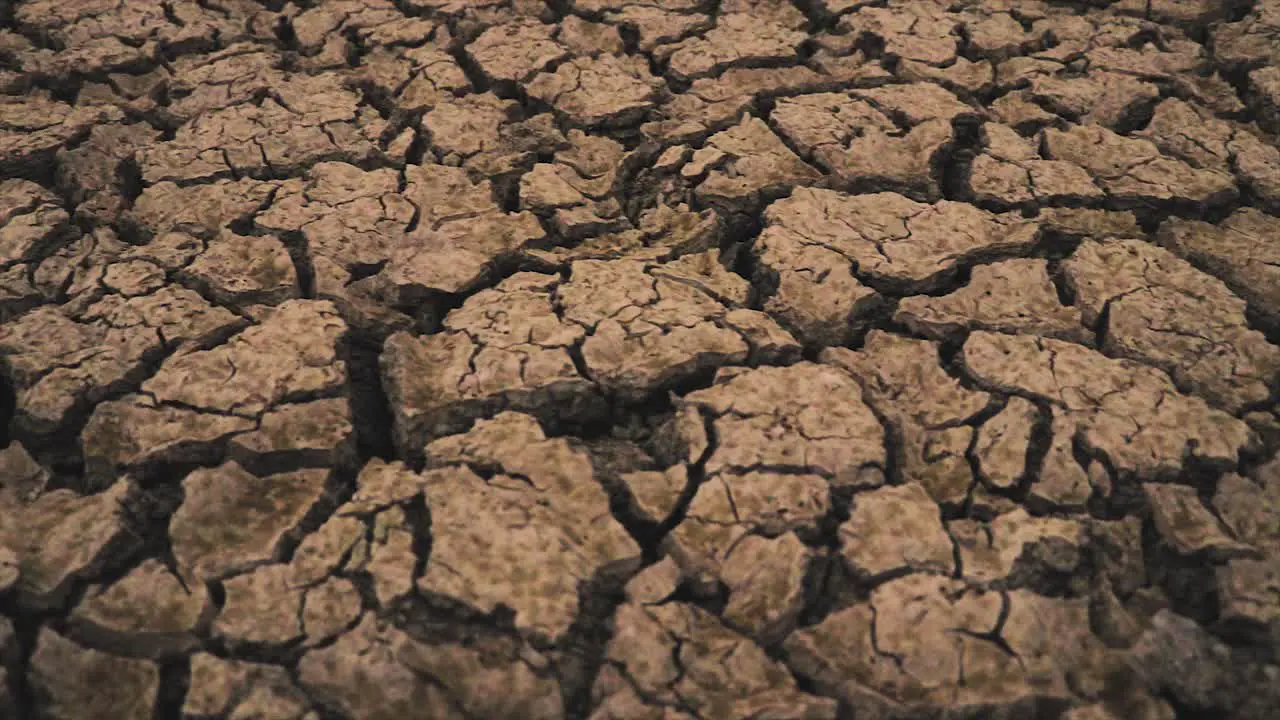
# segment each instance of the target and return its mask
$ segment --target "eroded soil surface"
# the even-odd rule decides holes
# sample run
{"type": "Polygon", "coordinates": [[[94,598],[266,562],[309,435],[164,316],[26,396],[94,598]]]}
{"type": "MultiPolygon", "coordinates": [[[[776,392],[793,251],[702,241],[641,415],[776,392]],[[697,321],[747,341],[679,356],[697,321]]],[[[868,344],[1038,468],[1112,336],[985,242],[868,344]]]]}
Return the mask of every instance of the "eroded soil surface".
{"type": "Polygon", "coordinates": [[[0,1],[0,718],[77,720],[502,720],[1275,719],[1280,687],[1280,0],[116,0],[0,1]]]}

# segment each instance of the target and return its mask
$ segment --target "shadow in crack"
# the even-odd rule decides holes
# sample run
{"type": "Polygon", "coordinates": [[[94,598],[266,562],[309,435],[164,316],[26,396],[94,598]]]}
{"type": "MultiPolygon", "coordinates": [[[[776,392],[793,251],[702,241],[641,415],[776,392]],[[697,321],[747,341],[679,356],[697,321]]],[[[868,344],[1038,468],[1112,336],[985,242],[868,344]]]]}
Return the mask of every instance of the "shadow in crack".
{"type": "Polygon", "coordinates": [[[16,409],[16,396],[12,386],[7,377],[0,375],[0,448],[7,447],[11,441],[11,425],[16,409]]]}

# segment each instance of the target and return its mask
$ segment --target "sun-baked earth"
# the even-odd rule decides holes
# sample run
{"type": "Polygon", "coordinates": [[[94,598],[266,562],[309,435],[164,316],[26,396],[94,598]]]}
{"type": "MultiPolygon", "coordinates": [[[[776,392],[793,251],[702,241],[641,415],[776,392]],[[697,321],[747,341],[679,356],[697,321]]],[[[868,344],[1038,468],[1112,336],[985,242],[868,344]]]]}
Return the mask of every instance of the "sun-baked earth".
{"type": "Polygon", "coordinates": [[[1280,0],[24,0],[0,2],[0,718],[59,720],[1275,720],[1280,688],[1280,0]]]}

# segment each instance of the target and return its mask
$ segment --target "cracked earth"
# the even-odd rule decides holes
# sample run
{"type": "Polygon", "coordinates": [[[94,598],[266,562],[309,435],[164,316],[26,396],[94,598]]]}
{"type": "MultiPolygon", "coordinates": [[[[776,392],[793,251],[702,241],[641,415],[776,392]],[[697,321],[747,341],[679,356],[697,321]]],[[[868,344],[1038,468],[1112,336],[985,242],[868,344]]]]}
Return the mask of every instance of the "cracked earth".
{"type": "Polygon", "coordinates": [[[1280,694],[1280,0],[0,0],[0,718],[64,720],[930,720],[1274,720],[1280,694]]]}

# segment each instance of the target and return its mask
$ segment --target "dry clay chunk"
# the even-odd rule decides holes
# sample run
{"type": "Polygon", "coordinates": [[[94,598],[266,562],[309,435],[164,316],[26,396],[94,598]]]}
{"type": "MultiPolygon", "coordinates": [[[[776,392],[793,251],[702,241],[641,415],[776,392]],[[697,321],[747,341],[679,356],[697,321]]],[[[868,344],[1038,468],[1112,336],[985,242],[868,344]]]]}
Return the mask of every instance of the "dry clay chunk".
{"type": "Polygon", "coordinates": [[[691,708],[700,717],[769,717],[793,720],[835,720],[835,701],[801,692],[786,667],[767,656],[757,644],[723,625],[720,619],[696,606],[680,602],[657,602],[673,593],[678,575],[669,564],[661,563],[647,569],[627,584],[627,601],[618,608],[612,620],[615,630],[606,650],[609,662],[596,679],[593,696],[605,698],[602,718],[687,718],[684,714],[655,715],[640,708],[648,704],[669,708],[677,704],[691,708]]]}
{"type": "Polygon", "coordinates": [[[94,718],[109,717],[124,720],[150,720],[160,684],[159,667],[148,661],[116,656],[82,647],[46,627],[40,631],[30,663],[28,679],[33,694],[41,703],[46,717],[64,718],[68,720],[90,720],[94,718]],[[90,679],[102,679],[97,682],[85,682],[90,679]]]}
{"type": "Polygon", "coordinates": [[[1280,219],[1251,208],[1241,208],[1217,226],[1202,222],[1173,218],[1162,225],[1158,234],[1160,244],[1219,278],[1250,304],[1250,308],[1273,323],[1280,323],[1280,245],[1273,241],[1280,232],[1280,219]]]}
{"type": "Polygon", "coordinates": [[[851,196],[823,189],[797,188],[790,197],[771,204],[765,214],[766,227],[753,247],[766,283],[775,284],[776,292],[766,300],[766,308],[807,339],[819,342],[838,341],[848,335],[850,324],[874,302],[866,283],[890,292],[913,294],[936,287],[956,272],[960,264],[1029,248],[1039,235],[1036,223],[1009,215],[996,215],[966,204],[947,201],[927,205],[893,193],[851,196]]]}
{"type": "Polygon", "coordinates": [[[232,434],[256,429],[257,421],[265,413],[287,403],[312,400],[339,394],[346,384],[345,362],[338,358],[340,341],[347,329],[330,302],[291,300],[269,311],[263,321],[213,349],[178,355],[163,364],[158,372],[143,384],[142,392],[98,405],[82,433],[87,473],[97,477],[108,477],[117,468],[160,460],[173,461],[202,458],[216,462],[216,455],[207,457],[220,440],[232,434]]]}
{"type": "Polygon", "coordinates": [[[1081,313],[1077,308],[1063,305],[1059,298],[1046,261],[1037,259],[1013,259],[974,267],[968,284],[955,292],[941,296],[918,295],[906,298],[899,303],[894,319],[915,331],[937,340],[956,338],[971,330],[979,329],[1010,333],[1023,333],[1088,343],[1092,335],[1081,322],[1081,313]]]}
{"type": "Polygon", "coordinates": [[[681,170],[688,177],[697,177],[701,172],[691,172],[701,158],[707,171],[705,178],[695,187],[695,196],[703,203],[730,213],[753,210],[763,203],[773,199],[790,187],[814,182],[821,177],[819,172],[805,163],[758,117],[747,115],[736,125],[708,138],[703,148],[694,157],[695,163],[681,170]]]}
{"type": "Polygon", "coordinates": [[[1147,140],[1122,136],[1098,125],[1071,126],[1068,130],[1048,129],[1043,133],[1042,144],[1049,159],[1073,163],[1087,170],[1109,196],[1121,202],[1132,203],[1174,202],[1204,207],[1230,202],[1238,195],[1233,176],[1214,170],[1198,169],[1182,161],[1162,155],[1156,145],[1147,140]]]}
{"type": "Polygon", "coordinates": [[[282,543],[296,535],[303,519],[324,493],[328,472],[323,470],[305,470],[260,478],[249,473],[233,461],[215,468],[196,470],[183,481],[185,500],[169,521],[169,534],[179,572],[187,584],[216,580],[277,559],[282,543]]]}
{"type": "Polygon", "coordinates": [[[299,684],[313,697],[350,717],[381,720],[411,717],[425,717],[458,720],[480,717],[559,720],[565,716],[560,686],[550,671],[548,659],[532,649],[506,637],[481,637],[466,646],[459,644],[426,645],[369,612],[355,629],[342,635],[335,644],[306,653],[298,665],[299,684]]]}
{"type": "MultiPolygon", "coordinates": [[[[982,331],[971,334],[962,351],[962,361],[970,376],[990,390],[1014,393],[1048,402],[1062,421],[1055,424],[1055,438],[1062,433],[1079,441],[1088,451],[1104,456],[1117,471],[1147,479],[1177,474],[1189,458],[1209,464],[1234,467],[1241,451],[1251,447],[1256,440],[1245,423],[1209,406],[1201,399],[1179,393],[1170,378],[1159,370],[1128,360],[1112,359],[1095,350],[1064,341],[1023,335],[1009,336],[982,331]]],[[[1060,459],[1074,464],[1068,451],[1060,459]]],[[[1046,458],[1047,467],[1055,458],[1046,458]]]]}
{"type": "Polygon", "coordinates": [[[137,497],[136,486],[124,479],[115,482],[99,494],[82,496],[71,490],[61,489],[44,493],[27,505],[21,505],[13,498],[7,498],[0,525],[0,548],[7,556],[4,561],[5,583],[13,587],[14,564],[16,564],[16,588],[24,604],[38,608],[59,604],[77,579],[93,577],[114,561],[137,550],[141,539],[130,528],[126,502],[137,497]]]}
{"type": "Polygon", "coordinates": [[[798,351],[793,339],[766,315],[744,308],[750,290],[746,282],[717,263],[713,252],[660,266],[622,260],[573,262],[568,280],[555,293],[565,319],[580,325],[589,333],[581,347],[589,376],[608,389],[629,398],[639,398],[708,368],[773,359],[798,351]]]}
{"type": "Polygon", "coordinates": [[[837,611],[816,626],[794,633],[784,644],[791,666],[812,680],[819,689],[860,707],[878,708],[893,717],[929,715],[957,708],[1009,707],[1015,715],[1020,704],[1033,698],[1053,697],[1071,700],[1078,682],[1097,682],[1103,645],[1089,632],[1087,604],[1081,600],[1050,599],[1024,591],[1001,593],[968,587],[963,581],[929,575],[915,574],[877,586],[868,602],[837,611]],[[1003,643],[993,642],[994,633],[1003,643]]]}
{"type": "MultiPolygon", "coordinates": [[[[873,486],[882,482],[886,458],[881,424],[864,399],[862,388],[845,371],[828,365],[801,363],[787,367],[763,367],[751,370],[737,368],[720,370],[712,387],[687,394],[679,405],[698,409],[711,417],[719,441],[705,466],[708,475],[737,475],[754,471],[801,472],[820,476],[839,486],[873,486]]],[[[691,438],[703,431],[701,423],[681,425],[683,438],[691,438]]]]}
{"type": "Polygon", "coordinates": [[[38,434],[53,432],[63,425],[73,412],[139,381],[156,357],[185,343],[200,346],[241,324],[239,318],[226,309],[210,305],[198,293],[180,286],[166,286],[155,292],[131,297],[110,295],[89,306],[79,318],[70,317],[67,308],[42,307],[0,326],[0,358],[17,388],[18,425],[38,434]]]}
{"type": "Polygon", "coordinates": [[[629,124],[653,107],[655,94],[664,84],[650,74],[648,64],[641,59],[633,56],[602,55],[597,57],[578,58],[559,66],[555,72],[539,75],[527,87],[531,95],[552,105],[577,125],[588,127],[629,124]]]}
{"type": "Polygon", "coordinates": [[[797,48],[806,38],[805,33],[789,29],[775,22],[761,18],[751,13],[729,12],[716,19],[715,26],[704,34],[659,51],[666,58],[669,72],[678,79],[689,80],[716,73],[732,66],[791,59],[795,57],[797,48]]]}
{"type": "Polygon", "coordinates": [[[860,383],[865,402],[876,410],[877,416],[894,428],[899,439],[897,463],[906,482],[920,484],[935,502],[957,505],[963,502],[973,484],[972,472],[966,457],[975,431],[968,423],[991,403],[988,393],[966,388],[942,368],[938,343],[907,338],[876,330],[869,334],[861,351],[856,352],[841,348],[826,349],[820,357],[821,361],[843,369],[860,383]]]}
{"type": "Polygon", "coordinates": [[[503,606],[513,611],[517,629],[552,642],[561,637],[578,617],[578,587],[607,566],[640,557],[640,548],[609,512],[609,497],[595,478],[590,457],[562,438],[548,439],[532,416],[504,413],[489,421],[479,421],[469,433],[441,438],[426,448],[433,463],[464,465],[427,470],[423,477],[431,516],[432,548],[424,575],[416,581],[421,591],[454,599],[488,614],[503,606]],[[465,466],[472,465],[497,472],[484,480],[465,466]]]}
{"type": "Polygon", "coordinates": [[[383,358],[383,370],[396,414],[398,436],[406,448],[418,448],[423,440],[498,409],[514,409],[574,419],[572,408],[587,410],[597,392],[596,385],[627,398],[641,398],[700,371],[729,364],[794,355],[798,349],[791,337],[764,314],[744,308],[748,285],[709,257],[702,264],[680,263],[650,266],[640,261],[579,261],[572,264],[567,283],[553,276],[522,272],[472,297],[444,319],[445,332],[421,338],[401,333],[389,339],[383,358]],[[587,377],[581,376],[569,349],[580,344],[587,377]]]}
{"type": "Polygon", "coordinates": [[[1212,404],[1234,413],[1270,398],[1271,386],[1280,374],[1280,350],[1247,324],[1245,303],[1216,278],[1202,272],[1163,248],[1138,240],[1111,240],[1103,242],[1085,241],[1063,265],[1066,279],[1073,289],[1086,323],[1093,325],[1105,318],[1103,350],[1111,354],[1132,358],[1165,369],[1182,389],[1199,395],[1212,404]]]}
{"type": "Polygon", "coordinates": [[[276,93],[260,105],[242,104],[201,115],[180,128],[173,139],[142,151],[139,160],[144,181],[149,184],[165,181],[188,182],[232,176],[278,176],[295,173],[315,163],[332,159],[363,164],[384,156],[377,142],[386,124],[371,107],[361,107],[357,93],[343,87],[341,78],[332,73],[314,76],[298,76],[276,87],[276,93]]]}
{"type": "MultiPolygon", "coordinates": [[[[870,101],[876,96],[856,97],[835,93],[820,93],[780,99],[771,116],[782,134],[816,164],[858,188],[894,189],[923,199],[934,199],[940,195],[936,172],[942,151],[952,142],[953,134],[946,107],[952,105],[950,116],[969,109],[944,90],[929,84],[945,97],[939,103],[925,104],[938,110],[937,116],[931,116],[927,109],[911,106],[911,113],[924,112],[907,130],[899,129],[886,108],[881,109],[870,101]]],[[[884,98],[887,102],[900,99],[891,95],[884,98]]]]}
{"type": "Polygon", "coordinates": [[[584,337],[583,327],[558,317],[551,295],[559,279],[553,276],[519,272],[493,288],[475,294],[445,319],[443,332],[421,338],[400,332],[387,339],[380,365],[395,421],[396,440],[405,452],[416,453],[428,439],[464,429],[472,419],[503,409],[554,412],[569,416],[589,408],[594,387],[578,373],[568,349],[584,337]]]}

